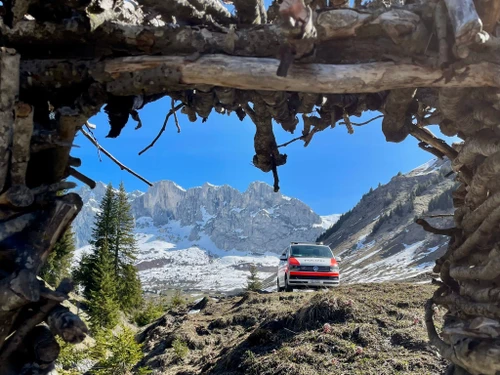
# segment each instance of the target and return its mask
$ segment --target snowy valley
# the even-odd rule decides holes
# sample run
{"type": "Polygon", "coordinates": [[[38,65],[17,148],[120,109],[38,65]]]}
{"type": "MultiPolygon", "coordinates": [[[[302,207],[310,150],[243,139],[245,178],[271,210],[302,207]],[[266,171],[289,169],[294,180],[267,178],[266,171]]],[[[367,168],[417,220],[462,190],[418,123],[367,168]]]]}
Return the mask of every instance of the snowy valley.
{"type": "MultiPolygon", "coordinates": [[[[447,194],[453,183],[453,177],[444,177],[449,171],[449,162],[432,160],[410,172],[396,176],[387,183],[364,195],[358,204],[337,223],[341,215],[319,216],[301,201],[273,192],[271,186],[261,182],[251,183],[246,191],[241,192],[229,186],[216,186],[209,184],[187,190],[170,181],[159,181],[146,192],[134,191],[129,196],[136,222],[136,237],[139,249],[137,264],[146,291],[156,292],[170,288],[180,288],[194,292],[205,291],[236,292],[245,286],[250,264],[257,264],[260,279],[269,279],[269,291],[274,287],[273,281],[279,254],[290,241],[314,241],[323,233],[322,240],[341,258],[341,283],[396,281],[429,282],[425,275],[430,272],[437,257],[445,251],[447,237],[425,233],[413,220],[428,213],[430,202],[447,194]]],[[[88,243],[94,218],[106,186],[100,182],[94,190],[83,187],[80,192],[84,200],[84,208],[73,224],[78,246],[74,262],[78,262],[83,253],[90,250],[88,243]]],[[[447,226],[451,219],[441,219],[438,226],[447,226]]]]}

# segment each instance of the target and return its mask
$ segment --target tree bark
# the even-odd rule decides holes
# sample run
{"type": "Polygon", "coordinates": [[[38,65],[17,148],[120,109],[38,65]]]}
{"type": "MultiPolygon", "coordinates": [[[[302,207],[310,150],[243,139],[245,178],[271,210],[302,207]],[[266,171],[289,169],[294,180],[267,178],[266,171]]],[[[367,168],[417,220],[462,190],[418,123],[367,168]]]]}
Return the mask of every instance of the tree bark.
{"type": "MultiPolygon", "coordinates": [[[[286,78],[278,77],[276,73],[279,61],[274,59],[233,57],[218,55],[206,55],[193,62],[187,62],[183,57],[128,57],[111,60],[104,62],[104,71],[116,80],[123,74],[137,73],[145,74],[150,70],[161,66],[164,71],[174,73],[165,78],[165,84],[172,83],[191,85],[204,85],[230,87],[246,90],[290,91],[316,93],[369,93],[398,88],[409,88],[422,86],[431,87],[500,87],[500,80],[497,76],[500,72],[500,66],[489,63],[481,63],[468,66],[469,71],[465,77],[453,78],[447,83],[441,80],[443,74],[441,70],[406,64],[397,64],[388,62],[344,65],[308,64],[295,64],[286,78]]],[[[112,79],[103,76],[103,82],[112,79]]]]}
{"type": "Polygon", "coordinates": [[[458,45],[468,45],[474,43],[476,39],[476,35],[482,30],[482,22],[477,13],[473,0],[444,0],[445,2],[454,32],[455,36],[455,40],[458,45]]]}

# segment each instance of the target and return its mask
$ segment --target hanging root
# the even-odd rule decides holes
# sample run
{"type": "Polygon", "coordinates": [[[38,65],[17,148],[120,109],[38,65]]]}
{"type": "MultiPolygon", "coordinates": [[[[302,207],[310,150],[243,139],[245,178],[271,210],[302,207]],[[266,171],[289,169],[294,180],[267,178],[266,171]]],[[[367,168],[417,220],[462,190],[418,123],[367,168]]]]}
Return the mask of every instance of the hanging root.
{"type": "Polygon", "coordinates": [[[442,229],[436,228],[432,226],[425,220],[421,219],[416,219],[415,223],[421,226],[425,231],[439,235],[453,236],[456,233],[457,229],[455,228],[450,228],[442,229]]]}

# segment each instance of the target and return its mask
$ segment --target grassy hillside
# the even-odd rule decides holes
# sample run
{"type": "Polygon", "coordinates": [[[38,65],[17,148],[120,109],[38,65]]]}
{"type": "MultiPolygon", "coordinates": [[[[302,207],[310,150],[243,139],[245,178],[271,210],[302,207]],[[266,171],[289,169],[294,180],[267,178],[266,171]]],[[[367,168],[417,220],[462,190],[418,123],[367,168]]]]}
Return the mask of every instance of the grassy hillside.
{"type": "MultiPolygon", "coordinates": [[[[425,301],[436,288],[428,285],[392,284],[361,284],[341,286],[330,291],[262,294],[250,293],[218,300],[206,298],[197,306],[170,312],[139,334],[139,338],[144,344],[145,358],[140,365],[147,365],[157,374],[187,375],[196,374],[218,375],[255,374],[311,375],[322,374],[441,374],[446,365],[428,344],[423,319],[423,308],[425,301]]],[[[435,321],[440,324],[441,319],[439,310],[435,321]]]]}

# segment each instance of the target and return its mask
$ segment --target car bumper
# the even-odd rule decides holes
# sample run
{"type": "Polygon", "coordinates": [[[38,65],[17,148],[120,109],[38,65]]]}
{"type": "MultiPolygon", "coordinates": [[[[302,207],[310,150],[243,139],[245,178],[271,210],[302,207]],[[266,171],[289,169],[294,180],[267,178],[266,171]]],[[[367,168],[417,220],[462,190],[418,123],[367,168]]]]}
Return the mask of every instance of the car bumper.
{"type": "Polygon", "coordinates": [[[289,285],[300,286],[298,285],[311,286],[334,286],[339,284],[340,279],[339,274],[335,273],[323,273],[319,272],[315,273],[309,272],[291,272],[287,280],[289,285]]]}

